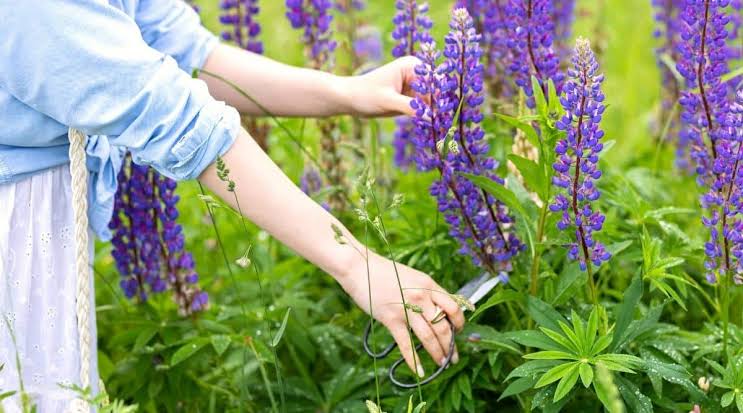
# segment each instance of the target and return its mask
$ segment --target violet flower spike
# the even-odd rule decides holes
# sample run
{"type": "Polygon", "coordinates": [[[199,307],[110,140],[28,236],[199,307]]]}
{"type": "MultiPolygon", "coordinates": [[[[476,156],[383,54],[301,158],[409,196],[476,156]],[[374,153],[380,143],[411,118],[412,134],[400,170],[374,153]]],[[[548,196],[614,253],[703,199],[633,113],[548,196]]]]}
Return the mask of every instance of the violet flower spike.
{"type": "Polygon", "coordinates": [[[306,47],[308,56],[314,69],[331,69],[334,63],[333,53],[338,45],[332,38],[332,30],[331,25],[333,18],[329,11],[335,4],[330,0],[285,0],[287,10],[286,15],[294,29],[303,29],[303,41],[306,47]]]}
{"type": "Polygon", "coordinates": [[[604,96],[600,88],[605,76],[598,74],[598,64],[587,40],[578,38],[572,60],[573,66],[568,72],[569,79],[565,85],[565,89],[560,101],[566,113],[556,124],[556,128],[566,132],[567,136],[557,142],[555,150],[557,157],[553,166],[556,173],[552,181],[559,191],[549,208],[553,212],[561,214],[561,218],[557,225],[560,230],[570,230],[575,237],[575,241],[568,245],[568,258],[579,261],[580,269],[584,271],[589,270],[591,264],[598,266],[611,258],[611,254],[606,250],[603,244],[595,240],[593,234],[602,229],[605,216],[591,204],[599,199],[600,193],[594,184],[601,176],[601,172],[598,168],[599,155],[603,148],[601,141],[604,135],[600,125],[605,108],[603,104],[604,96]]]}
{"type": "Polygon", "coordinates": [[[729,71],[729,58],[726,43],[728,34],[726,27],[731,18],[726,14],[728,0],[687,0],[686,5],[681,14],[680,41],[677,48],[678,56],[676,68],[686,81],[686,87],[682,90],[679,102],[683,109],[681,117],[684,126],[679,136],[680,140],[689,146],[689,153],[697,174],[698,183],[703,186],[707,185],[712,178],[711,170],[717,155],[716,141],[720,138],[721,130],[720,125],[727,114],[728,98],[728,87],[721,82],[721,76],[729,71]]]}
{"type": "Polygon", "coordinates": [[[737,90],[736,102],[731,104],[727,115],[721,124],[719,138],[716,142],[717,156],[714,161],[712,170],[714,178],[708,192],[701,198],[702,207],[710,211],[708,216],[703,217],[703,222],[710,232],[710,240],[705,244],[707,279],[710,283],[717,283],[718,273],[729,274],[739,285],[743,280],[743,270],[741,258],[743,257],[743,222],[740,217],[743,210],[743,86],[737,90]]]}
{"type": "Polygon", "coordinates": [[[206,294],[197,287],[198,277],[194,269],[195,264],[191,254],[184,250],[185,242],[181,226],[177,224],[178,213],[177,206],[179,198],[175,193],[176,182],[161,175],[149,167],[136,165],[128,158],[118,176],[119,185],[115,199],[114,213],[108,227],[114,231],[112,255],[122,278],[120,285],[128,298],[138,297],[142,301],[146,301],[151,293],[160,293],[170,289],[182,315],[187,315],[206,308],[207,303],[206,294]]]}
{"type": "Polygon", "coordinates": [[[553,0],[553,12],[554,34],[555,48],[559,57],[567,57],[571,51],[568,43],[571,37],[575,16],[576,0],[553,0]]]}
{"type": "Polygon", "coordinates": [[[220,0],[220,6],[222,13],[219,18],[221,24],[227,28],[222,33],[222,37],[225,41],[234,42],[238,47],[258,54],[262,54],[264,50],[262,42],[258,39],[261,32],[261,25],[255,20],[260,10],[258,4],[258,0],[220,0]]]}
{"type": "MultiPolygon", "coordinates": [[[[397,12],[393,19],[394,27],[392,36],[396,43],[392,51],[392,57],[417,56],[420,50],[420,45],[433,41],[430,33],[433,23],[428,16],[429,6],[427,2],[420,2],[416,0],[396,0],[395,5],[397,12]]],[[[407,169],[413,162],[412,155],[415,150],[412,141],[414,125],[409,117],[401,117],[396,120],[397,129],[393,137],[394,160],[396,165],[403,169],[407,169]]]]}
{"type": "Polygon", "coordinates": [[[430,192],[437,200],[438,206],[450,228],[450,235],[460,243],[460,253],[470,256],[475,264],[495,275],[504,270],[510,270],[510,259],[524,247],[517,238],[504,230],[513,221],[503,206],[465,178],[459,173],[470,173],[488,177],[502,184],[502,180],[495,175],[496,162],[487,156],[488,144],[483,140],[484,134],[478,125],[482,118],[480,107],[483,101],[482,71],[480,37],[475,31],[473,21],[465,9],[456,9],[451,24],[451,33],[446,37],[445,60],[440,66],[435,65],[440,55],[433,42],[422,44],[419,56],[423,62],[416,68],[417,79],[412,86],[417,94],[411,105],[416,112],[414,119],[415,133],[413,141],[416,147],[414,160],[420,170],[438,170],[440,178],[432,184],[430,192]],[[445,157],[441,146],[454,122],[454,116],[461,98],[465,100],[460,119],[455,126],[453,144],[445,157]]]}
{"type": "Polygon", "coordinates": [[[553,81],[559,95],[561,91],[564,76],[559,70],[559,59],[553,48],[553,44],[555,33],[555,25],[553,21],[553,10],[551,0],[509,0],[507,21],[510,34],[508,44],[510,50],[508,72],[513,77],[515,82],[524,92],[527,98],[527,106],[531,108],[535,107],[534,93],[531,78],[535,76],[545,92],[549,79],[553,81]]]}

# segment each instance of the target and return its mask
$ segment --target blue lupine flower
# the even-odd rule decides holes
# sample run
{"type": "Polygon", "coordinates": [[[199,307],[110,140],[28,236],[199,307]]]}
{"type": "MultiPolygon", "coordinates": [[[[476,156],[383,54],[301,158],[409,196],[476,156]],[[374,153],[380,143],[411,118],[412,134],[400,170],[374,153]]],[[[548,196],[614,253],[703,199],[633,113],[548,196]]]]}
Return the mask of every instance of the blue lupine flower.
{"type": "MultiPolygon", "coordinates": [[[[420,50],[420,45],[433,41],[430,32],[433,25],[432,21],[428,15],[429,7],[428,3],[415,0],[396,0],[395,5],[397,12],[393,19],[394,27],[392,36],[396,43],[392,51],[392,57],[417,56],[420,50]]],[[[414,125],[411,119],[407,117],[401,117],[396,120],[397,128],[393,138],[394,162],[399,168],[406,169],[413,162],[412,157],[415,150],[412,143],[414,125]]]]}
{"type": "Polygon", "coordinates": [[[206,307],[205,294],[200,291],[197,285],[198,277],[194,269],[195,265],[192,255],[184,250],[185,242],[181,226],[176,223],[179,214],[177,208],[179,197],[175,194],[176,182],[159,174],[153,168],[135,165],[129,156],[118,175],[118,185],[115,201],[115,210],[108,227],[115,232],[112,241],[112,254],[122,278],[121,286],[128,298],[138,297],[142,301],[147,301],[149,293],[160,293],[170,289],[182,315],[192,314],[195,297],[200,296],[199,310],[206,307]]]}
{"type": "Polygon", "coordinates": [[[535,76],[545,92],[547,83],[551,79],[554,83],[559,94],[561,90],[564,76],[559,70],[559,59],[553,48],[555,29],[552,4],[551,0],[509,0],[507,24],[510,34],[508,40],[510,62],[508,69],[515,82],[525,93],[527,97],[527,106],[534,109],[535,103],[531,78],[535,76]]]}
{"type": "Polygon", "coordinates": [[[561,190],[549,210],[562,214],[557,226],[561,230],[569,230],[574,233],[575,241],[569,244],[568,254],[571,259],[579,261],[580,268],[585,271],[591,262],[597,266],[611,258],[611,254],[605,249],[604,245],[594,239],[593,233],[602,229],[605,217],[593,204],[601,195],[594,182],[601,177],[601,172],[597,167],[599,155],[603,148],[601,141],[604,135],[600,125],[605,108],[603,104],[604,96],[600,88],[605,76],[598,74],[598,64],[587,40],[580,38],[577,42],[574,55],[572,59],[573,67],[568,73],[569,79],[565,85],[563,95],[559,98],[566,113],[556,124],[557,129],[567,132],[566,137],[557,142],[555,150],[557,157],[553,166],[556,172],[552,182],[561,190]]]}
{"type": "Polygon", "coordinates": [[[222,13],[220,16],[220,23],[230,28],[222,32],[222,39],[233,42],[239,47],[259,54],[263,54],[263,44],[258,38],[261,31],[261,25],[255,20],[260,10],[258,6],[258,0],[220,0],[220,6],[222,13]]]}
{"type": "Polygon", "coordinates": [[[479,125],[483,117],[480,107],[483,102],[483,90],[480,37],[475,30],[473,21],[465,9],[456,9],[450,26],[451,30],[445,41],[444,62],[437,66],[439,55],[434,42],[422,43],[419,56],[423,62],[416,68],[417,79],[412,86],[417,94],[411,105],[416,110],[414,143],[416,148],[414,158],[420,170],[437,170],[441,177],[431,185],[431,193],[437,200],[438,206],[450,228],[450,234],[460,242],[460,253],[470,255],[475,264],[481,266],[494,275],[510,268],[510,259],[524,247],[507,229],[513,221],[502,205],[459,173],[469,173],[487,177],[503,185],[503,180],[496,176],[497,162],[488,156],[489,147],[484,140],[484,133],[479,125]],[[451,147],[447,152],[442,147],[452,126],[454,131],[451,147]],[[460,100],[464,100],[460,118],[454,119],[460,100]]]}
{"type": "Polygon", "coordinates": [[[308,56],[312,62],[314,68],[319,69],[329,69],[333,64],[333,53],[337,47],[336,43],[332,38],[332,33],[331,24],[334,17],[330,14],[330,10],[334,5],[331,0],[287,0],[285,2],[287,9],[286,15],[294,29],[304,29],[303,40],[308,51],[308,56]]]}

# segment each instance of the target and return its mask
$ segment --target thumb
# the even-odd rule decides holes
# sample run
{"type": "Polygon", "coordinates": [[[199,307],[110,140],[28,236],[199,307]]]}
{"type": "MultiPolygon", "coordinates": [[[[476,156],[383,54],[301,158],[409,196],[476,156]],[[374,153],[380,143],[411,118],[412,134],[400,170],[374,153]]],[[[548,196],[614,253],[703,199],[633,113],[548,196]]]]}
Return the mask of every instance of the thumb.
{"type": "Polygon", "coordinates": [[[394,91],[390,97],[391,107],[393,112],[400,114],[411,116],[415,115],[415,110],[411,106],[412,98],[408,96],[395,92],[394,91]]]}

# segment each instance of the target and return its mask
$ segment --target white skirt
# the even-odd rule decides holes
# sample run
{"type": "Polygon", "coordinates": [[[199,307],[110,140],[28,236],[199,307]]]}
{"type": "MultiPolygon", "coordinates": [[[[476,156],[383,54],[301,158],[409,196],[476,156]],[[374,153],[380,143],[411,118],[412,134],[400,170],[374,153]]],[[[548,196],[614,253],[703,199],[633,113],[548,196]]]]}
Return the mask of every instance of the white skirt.
{"type": "MultiPolygon", "coordinates": [[[[66,165],[48,170],[16,183],[0,185],[0,367],[0,392],[17,391],[16,395],[0,403],[7,413],[20,412],[20,394],[21,384],[37,408],[38,413],[63,413],[77,394],[62,387],[79,383],[80,361],[75,305],[76,278],[73,212],[69,167],[66,165]]],[[[98,377],[97,373],[95,339],[93,339],[91,378],[90,383],[94,383],[94,395],[97,390],[98,377]]],[[[96,338],[94,306],[89,317],[92,337],[96,338]]]]}

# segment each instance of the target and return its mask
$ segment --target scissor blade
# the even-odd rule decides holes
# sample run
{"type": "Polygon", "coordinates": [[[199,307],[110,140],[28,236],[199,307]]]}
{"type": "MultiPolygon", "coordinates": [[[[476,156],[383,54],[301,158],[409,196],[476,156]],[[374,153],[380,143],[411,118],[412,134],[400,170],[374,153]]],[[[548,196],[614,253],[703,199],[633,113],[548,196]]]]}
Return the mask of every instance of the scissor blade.
{"type": "Polygon", "coordinates": [[[501,282],[501,277],[493,277],[488,273],[484,273],[470,281],[458,290],[457,294],[466,298],[474,305],[475,304],[486,295],[501,282]]]}

